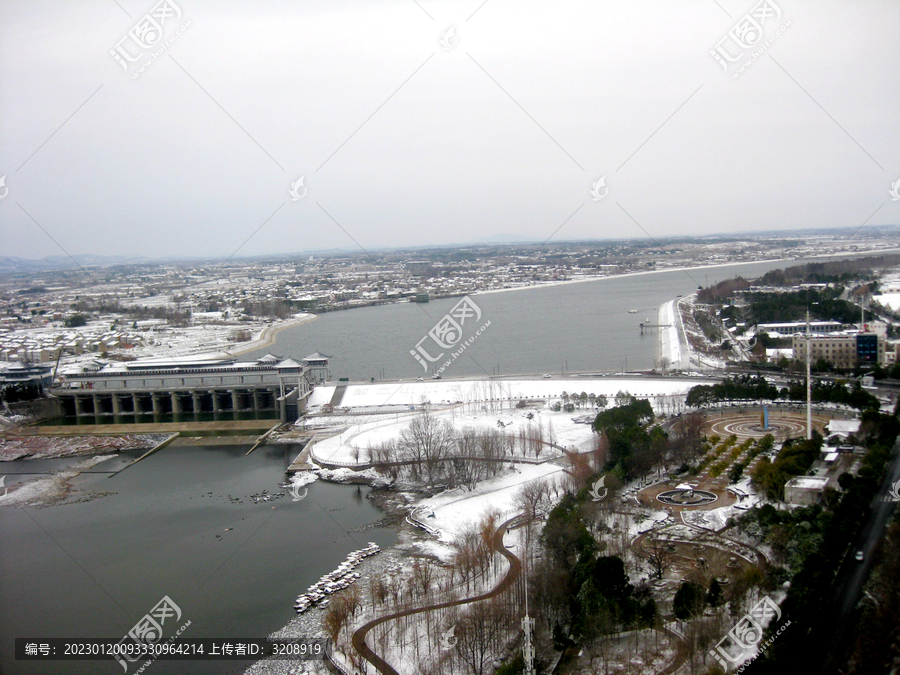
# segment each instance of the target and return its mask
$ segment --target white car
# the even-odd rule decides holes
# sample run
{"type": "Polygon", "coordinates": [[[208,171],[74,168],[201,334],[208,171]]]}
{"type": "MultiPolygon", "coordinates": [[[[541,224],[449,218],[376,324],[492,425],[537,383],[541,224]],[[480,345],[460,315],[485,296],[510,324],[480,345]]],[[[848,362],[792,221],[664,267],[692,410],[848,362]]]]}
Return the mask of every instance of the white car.
{"type": "Polygon", "coordinates": [[[855,554],[855,557],[854,555],[856,561],[860,562],[864,560],[864,553],[862,550],[858,550],[855,554]]]}
{"type": "Polygon", "coordinates": [[[542,378],[547,379],[551,379],[551,374],[544,374],[543,373],[542,378]]]}

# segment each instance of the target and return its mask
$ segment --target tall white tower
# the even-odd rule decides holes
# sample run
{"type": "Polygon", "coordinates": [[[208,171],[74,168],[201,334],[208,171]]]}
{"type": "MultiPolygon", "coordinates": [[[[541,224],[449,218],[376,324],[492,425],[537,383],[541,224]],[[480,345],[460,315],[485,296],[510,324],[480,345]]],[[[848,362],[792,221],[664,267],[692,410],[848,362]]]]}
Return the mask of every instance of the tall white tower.
{"type": "Polygon", "coordinates": [[[807,405],[807,440],[812,440],[812,428],[811,397],[811,333],[809,311],[807,309],[806,342],[806,383],[807,405]]]}
{"type": "Polygon", "coordinates": [[[522,620],[523,635],[523,654],[524,666],[523,675],[535,675],[534,661],[533,631],[535,623],[535,619],[529,617],[528,612],[527,585],[527,578],[525,581],[525,615],[522,620]]]}

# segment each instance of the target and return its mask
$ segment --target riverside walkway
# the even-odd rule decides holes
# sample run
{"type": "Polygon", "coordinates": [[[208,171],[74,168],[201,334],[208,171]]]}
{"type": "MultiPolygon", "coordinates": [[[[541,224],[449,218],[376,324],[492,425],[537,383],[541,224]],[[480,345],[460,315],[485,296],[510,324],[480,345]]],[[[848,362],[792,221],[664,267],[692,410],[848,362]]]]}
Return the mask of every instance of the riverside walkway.
{"type": "Polygon", "coordinates": [[[493,538],[494,549],[509,560],[510,567],[505,576],[497,586],[489,592],[469,598],[435,604],[419,608],[400,611],[370,621],[357,630],[352,637],[352,645],[357,652],[377,669],[383,675],[400,675],[394,668],[372,650],[366,643],[366,636],[374,627],[391,620],[425,612],[472,603],[492,598],[506,591],[518,578],[521,572],[521,561],[503,545],[503,537],[513,522],[523,517],[523,513],[502,523],[495,532],[493,538]]]}

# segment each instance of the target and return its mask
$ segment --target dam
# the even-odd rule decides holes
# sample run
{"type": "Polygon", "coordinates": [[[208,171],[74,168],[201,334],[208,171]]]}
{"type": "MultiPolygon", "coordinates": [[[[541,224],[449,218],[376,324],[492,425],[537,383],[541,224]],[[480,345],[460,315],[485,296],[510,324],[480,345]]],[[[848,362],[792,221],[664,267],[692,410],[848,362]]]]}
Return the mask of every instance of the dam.
{"type": "Polygon", "coordinates": [[[66,416],[95,416],[106,415],[151,416],[250,411],[275,413],[284,422],[294,422],[303,411],[311,391],[309,364],[268,354],[255,360],[240,362],[234,359],[185,356],[112,363],[89,362],[60,373],[59,380],[50,392],[59,400],[62,414],[66,416]]]}

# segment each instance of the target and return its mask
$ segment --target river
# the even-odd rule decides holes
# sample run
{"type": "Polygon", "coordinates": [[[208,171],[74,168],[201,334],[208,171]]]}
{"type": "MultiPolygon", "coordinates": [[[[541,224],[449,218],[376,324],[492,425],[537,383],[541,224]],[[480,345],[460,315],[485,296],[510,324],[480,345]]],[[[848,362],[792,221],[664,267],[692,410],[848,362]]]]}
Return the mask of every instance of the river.
{"type": "MultiPolygon", "coordinates": [[[[750,279],[768,272],[807,260],[765,262],[615,276],[576,283],[540,286],[520,290],[482,293],[471,297],[483,313],[477,325],[490,321],[490,326],[444,372],[443,377],[480,376],[580,372],[646,370],[657,366],[657,333],[653,330],[640,334],[639,322],[647,320],[655,325],[659,306],[677,295],[688,295],[703,286],[740,275],[750,279]]],[[[242,358],[257,358],[269,352],[300,358],[317,351],[333,356],[330,362],[331,377],[361,381],[429,377],[433,369],[425,370],[409,352],[461,298],[451,298],[421,304],[403,303],[368,307],[320,314],[317,320],[283,330],[276,335],[274,345],[245,354],[242,358]]],[[[475,331],[466,326],[463,331],[464,340],[475,331]]]]}
{"type": "MultiPolygon", "coordinates": [[[[247,457],[245,445],[172,445],[115,475],[102,474],[102,463],[80,478],[82,485],[114,493],[91,501],[47,508],[0,508],[0,576],[4,581],[0,601],[0,672],[13,674],[122,675],[122,668],[113,661],[16,662],[13,658],[13,637],[99,637],[119,639],[164,596],[168,596],[183,610],[182,622],[192,621],[182,637],[264,637],[293,618],[293,599],[326,572],[335,569],[348,553],[374,540],[385,548],[394,544],[396,533],[388,528],[353,531],[379,520],[383,514],[366,498],[369,488],[319,482],[309,485],[306,498],[293,502],[290,492],[277,501],[253,503],[248,497],[263,491],[278,492],[286,468],[298,451],[295,446],[264,445],[247,457]],[[243,498],[243,504],[231,503],[229,496],[243,498]]],[[[248,662],[205,661],[156,661],[150,673],[241,673],[248,662]]],[[[1,470],[7,474],[37,471],[51,467],[26,461],[4,463],[1,470]]],[[[114,459],[112,468],[121,468],[122,459],[114,459]]],[[[55,469],[61,460],[45,460],[55,469]]]]}
{"type": "MultiPolygon", "coordinates": [[[[283,626],[293,616],[292,599],[368,540],[391,546],[397,533],[384,527],[360,534],[352,531],[378,520],[382,514],[365,498],[369,489],[315,482],[304,500],[294,503],[289,495],[275,502],[252,503],[246,498],[265,489],[275,493],[297,448],[289,446],[263,446],[247,457],[246,446],[173,444],[113,476],[125,463],[121,457],[97,466],[78,480],[91,487],[113,493],[97,500],[47,508],[0,508],[0,576],[4,581],[0,602],[0,673],[96,675],[123,672],[114,661],[74,661],[40,665],[13,661],[13,637],[121,637],[164,596],[170,596],[192,623],[184,637],[261,637],[283,626]],[[228,495],[245,498],[242,504],[231,503],[228,495]]],[[[660,303],[738,274],[749,278],[802,261],[782,261],[613,277],[592,281],[473,296],[488,327],[445,372],[445,377],[651,369],[655,365],[657,333],[640,335],[638,323],[646,318],[655,324],[660,303]]],[[[458,297],[428,303],[387,305],[323,314],[316,320],[278,333],[275,345],[250,354],[258,357],[268,351],[299,358],[317,350],[332,355],[332,376],[361,380],[428,376],[409,352],[458,301],[458,297]]],[[[151,673],[241,673],[244,663],[219,661],[157,661],[151,673]]],[[[46,464],[24,461],[5,463],[0,471],[11,476],[59,466],[53,459],[46,464]]]]}

